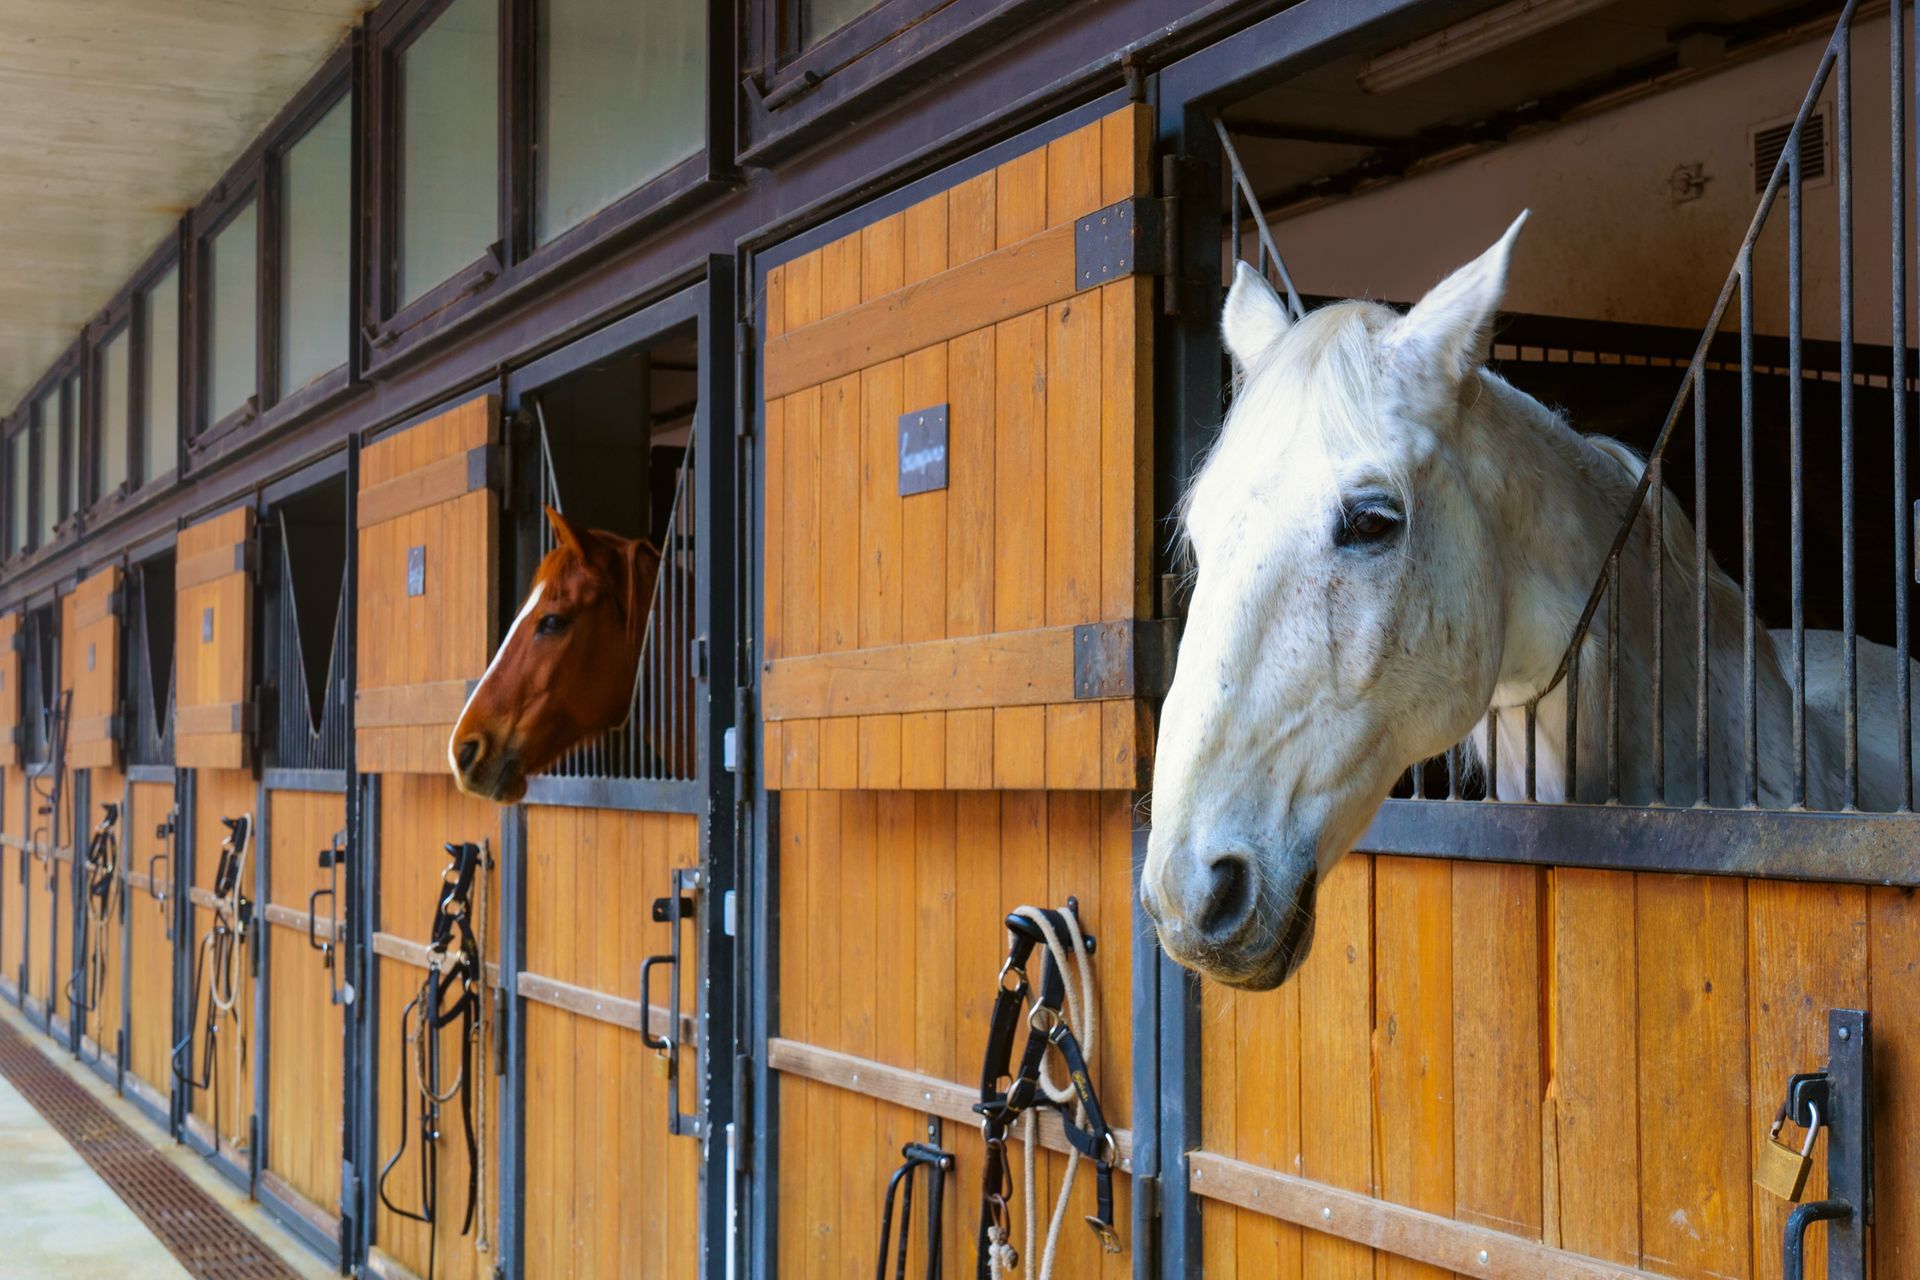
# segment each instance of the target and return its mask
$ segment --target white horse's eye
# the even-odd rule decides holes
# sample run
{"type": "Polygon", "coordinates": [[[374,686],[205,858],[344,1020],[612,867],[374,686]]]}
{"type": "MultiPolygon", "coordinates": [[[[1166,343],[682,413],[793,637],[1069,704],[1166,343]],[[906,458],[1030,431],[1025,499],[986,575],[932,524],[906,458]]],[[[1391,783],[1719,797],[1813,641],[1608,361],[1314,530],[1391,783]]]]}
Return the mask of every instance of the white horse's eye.
{"type": "Polygon", "coordinates": [[[1399,511],[1390,503],[1375,499],[1368,499],[1349,504],[1343,508],[1335,535],[1336,544],[1345,547],[1370,547],[1384,544],[1396,538],[1403,523],[1399,511]]]}

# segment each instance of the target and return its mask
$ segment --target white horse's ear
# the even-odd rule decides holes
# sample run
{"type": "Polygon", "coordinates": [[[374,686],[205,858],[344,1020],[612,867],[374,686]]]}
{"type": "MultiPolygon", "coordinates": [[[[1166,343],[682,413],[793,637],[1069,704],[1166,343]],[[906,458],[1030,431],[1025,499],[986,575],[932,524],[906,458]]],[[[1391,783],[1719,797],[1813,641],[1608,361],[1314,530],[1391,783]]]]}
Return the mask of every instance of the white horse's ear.
{"type": "Polygon", "coordinates": [[[1489,359],[1493,322],[1505,290],[1512,248],[1530,213],[1524,210],[1494,245],[1433,288],[1397,326],[1396,340],[1400,350],[1450,384],[1457,384],[1489,359]]]}
{"type": "Polygon", "coordinates": [[[1249,368],[1283,336],[1291,323],[1284,304],[1264,276],[1243,260],[1236,262],[1235,275],[1223,308],[1221,326],[1225,345],[1237,369],[1243,372],[1249,368]]]}

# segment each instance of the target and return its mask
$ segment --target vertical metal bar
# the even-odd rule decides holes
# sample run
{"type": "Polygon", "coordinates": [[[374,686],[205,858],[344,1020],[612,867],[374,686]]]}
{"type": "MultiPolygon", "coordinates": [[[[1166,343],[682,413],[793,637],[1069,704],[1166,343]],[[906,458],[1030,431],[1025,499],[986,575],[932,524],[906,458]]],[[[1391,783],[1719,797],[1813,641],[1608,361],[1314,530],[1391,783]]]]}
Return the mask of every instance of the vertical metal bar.
{"type": "Polygon", "coordinates": [[[1570,803],[1578,799],[1580,676],[1581,645],[1575,646],[1570,655],[1564,686],[1566,694],[1565,741],[1565,756],[1563,764],[1564,800],[1570,803]]]}
{"type": "Polygon", "coordinates": [[[1499,800],[1499,755],[1498,736],[1500,717],[1499,708],[1490,709],[1487,722],[1486,781],[1488,800],[1499,800]]]}
{"type": "Polygon", "coordinates": [[[1740,305],[1740,372],[1742,483],[1742,541],[1744,761],[1742,803],[1749,808],[1758,804],[1758,761],[1756,659],[1754,461],[1753,382],[1754,288],[1752,245],[1743,248],[1739,258],[1740,305]]]}
{"type": "Polygon", "coordinates": [[[1450,801],[1460,799],[1461,750],[1456,746],[1446,752],[1446,763],[1448,790],[1447,797],[1450,801]]]}
{"type": "Polygon", "coordinates": [[[1844,670],[1846,694],[1843,712],[1844,756],[1844,808],[1855,809],[1859,801],[1858,752],[1857,590],[1855,556],[1855,438],[1854,295],[1851,94],[1851,22],[1842,31],[1836,62],[1837,184],[1840,332],[1840,414],[1841,528],[1844,670]]]}
{"type": "Polygon", "coordinates": [[[1666,801],[1664,696],[1666,687],[1664,659],[1664,506],[1666,497],[1662,459],[1657,457],[1648,463],[1652,474],[1649,517],[1652,620],[1651,630],[1650,733],[1651,804],[1660,805],[1666,801]]]}
{"type": "Polygon", "coordinates": [[[1622,646],[1620,631],[1621,621],[1620,598],[1623,590],[1619,570],[1619,560],[1616,552],[1609,557],[1607,572],[1609,583],[1607,588],[1608,632],[1606,643],[1608,672],[1607,781],[1607,800],[1617,803],[1620,798],[1620,740],[1621,732],[1619,659],[1622,646]]]}
{"type": "Polygon", "coordinates": [[[1710,799],[1710,689],[1711,685],[1709,588],[1710,568],[1708,508],[1706,383],[1704,366],[1697,366],[1692,381],[1694,417],[1694,461],[1695,603],[1696,614],[1695,663],[1695,806],[1706,806],[1710,799]]]}
{"type": "MultiPolygon", "coordinates": [[[[1788,263],[1790,540],[1791,686],[1792,807],[1805,808],[1807,795],[1806,775],[1804,575],[1804,425],[1803,274],[1804,244],[1802,134],[1795,128],[1787,141],[1788,195],[1788,263]]],[[[1748,516],[1748,542],[1752,542],[1752,513],[1750,500],[1748,516]]],[[[1751,565],[1754,553],[1750,546],[1745,553],[1751,565]]]]}
{"type": "Polygon", "coordinates": [[[1538,726],[1538,697],[1526,703],[1524,730],[1526,741],[1525,776],[1525,799],[1529,802],[1537,801],[1537,748],[1538,726]]]}
{"type": "Polygon", "coordinates": [[[1891,315],[1892,366],[1889,371],[1894,499],[1892,529],[1894,570],[1897,730],[1901,785],[1897,808],[1902,812],[1911,811],[1913,788],[1912,711],[1908,609],[1912,576],[1910,559],[1913,515],[1909,508],[1907,472],[1907,411],[1909,392],[1906,289],[1907,129],[1909,102],[1905,88],[1906,21],[1902,0],[1893,0],[1889,17],[1891,106],[1890,115],[1891,153],[1890,163],[1891,315]]]}
{"type": "MultiPolygon", "coordinates": [[[[506,1012],[506,1045],[505,1078],[499,1090],[500,1124],[497,1136],[497,1200],[496,1263],[508,1277],[524,1275],[524,1241],[526,1074],[526,1002],[518,991],[518,977],[524,969],[527,934],[526,886],[527,812],[525,805],[514,805],[503,818],[498,881],[501,891],[499,930],[501,994],[495,1008],[506,1012]]],[[[484,1069],[493,1070],[490,1045],[484,1069]]]]}

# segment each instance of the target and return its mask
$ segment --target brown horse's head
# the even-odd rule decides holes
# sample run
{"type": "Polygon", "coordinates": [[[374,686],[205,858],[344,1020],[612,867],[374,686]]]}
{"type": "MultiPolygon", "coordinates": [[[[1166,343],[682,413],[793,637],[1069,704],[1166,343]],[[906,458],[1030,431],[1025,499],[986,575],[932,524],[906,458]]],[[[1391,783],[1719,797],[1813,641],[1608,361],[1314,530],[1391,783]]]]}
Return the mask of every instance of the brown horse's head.
{"type": "Polygon", "coordinates": [[[651,543],[578,527],[549,506],[546,513],[558,540],[537,569],[529,596],[510,625],[498,651],[468,700],[449,741],[449,758],[457,784],[465,792],[510,805],[525,796],[527,776],[546,769],[574,746],[627,720],[661,554],[651,543]]]}

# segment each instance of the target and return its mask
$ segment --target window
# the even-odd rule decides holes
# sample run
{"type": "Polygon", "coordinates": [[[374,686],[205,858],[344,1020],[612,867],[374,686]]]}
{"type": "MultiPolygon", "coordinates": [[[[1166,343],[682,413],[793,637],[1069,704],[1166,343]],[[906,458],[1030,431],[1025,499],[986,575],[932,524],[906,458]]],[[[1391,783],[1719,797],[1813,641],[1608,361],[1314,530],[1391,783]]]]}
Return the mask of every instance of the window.
{"type": "Polygon", "coordinates": [[[130,329],[124,325],[101,345],[96,358],[99,446],[98,480],[101,497],[114,494],[124,486],[129,475],[130,453],[130,329]]]}
{"type": "Polygon", "coordinates": [[[249,200],[208,241],[206,334],[207,338],[203,427],[210,427],[247,408],[257,389],[258,225],[256,202],[249,200]]]}
{"type": "Polygon", "coordinates": [[[39,482],[39,501],[32,545],[42,548],[51,542],[60,511],[60,474],[59,451],[60,419],[59,390],[57,385],[35,400],[31,411],[36,453],[34,464],[39,482]]]}
{"type": "Polygon", "coordinates": [[[799,42],[802,48],[808,48],[873,7],[878,0],[799,0],[799,42]]]}
{"type": "Polygon", "coordinates": [[[499,240],[499,168],[498,115],[499,7],[495,0],[455,0],[398,57],[398,217],[397,300],[402,306],[412,302],[480,257],[499,240]]]}
{"type": "Polygon", "coordinates": [[[60,516],[63,521],[78,511],[84,502],[80,483],[81,473],[81,381],[77,371],[65,377],[62,387],[60,445],[64,478],[62,486],[60,516]]]}
{"type": "Polygon", "coordinates": [[[279,282],[279,394],[284,397],[303,388],[347,362],[350,326],[351,152],[351,108],[344,96],[284,154],[281,173],[281,276],[279,282]]]}
{"type": "Polygon", "coordinates": [[[179,272],[177,266],[168,269],[141,297],[143,329],[142,410],[142,460],[139,483],[148,485],[176,470],[179,427],[179,272]]]}
{"type": "MultiPolygon", "coordinates": [[[[535,164],[537,241],[544,243],[653,177],[701,151],[705,141],[706,6],[698,0],[657,0],[645,5],[619,5],[600,0],[540,0],[537,27],[538,85],[535,164]]],[[[859,7],[863,0],[837,0],[841,7],[859,7]]]]}
{"type": "Polygon", "coordinates": [[[30,431],[24,427],[14,432],[7,445],[8,507],[6,549],[8,556],[17,555],[29,547],[30,466],[30,431]]]}

